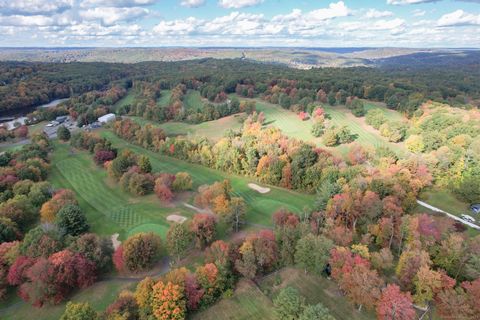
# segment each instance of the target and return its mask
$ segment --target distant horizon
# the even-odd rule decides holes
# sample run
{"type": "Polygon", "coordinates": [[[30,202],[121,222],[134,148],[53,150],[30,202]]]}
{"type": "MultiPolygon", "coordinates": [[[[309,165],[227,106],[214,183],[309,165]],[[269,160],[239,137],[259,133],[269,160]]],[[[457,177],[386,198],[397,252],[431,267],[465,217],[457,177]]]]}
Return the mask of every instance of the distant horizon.
{"type": "Polygon", "coordinates": [[[480,0],[369,0],[363,1],[345,0],[313,1],[255,0],[38,0],[34,1],[0,1],[0,41],[3,47],[66,47],[70,48],[87,47],[260,47],[301,47],[327,48],[340,47],[451,48],[480,48],[480,38],[477,33],[480,26],[480,0]]]}
{"type": "Polygon", "coordinates": [[[438,50],[442,49],[451,50],[480,50],[480,47],[413,47],[391,46],[316,46],[261,46],[183,46],[179,45],[175,46],[42,46],[0,46],[0,50],[9,49],[33,49],[31,50],[40,49],[172,49],[176,48],[193,49],[362,49],[366,50],[375,49],[400,49],[423,50],[430,50],[434,49],[438,50]]]}

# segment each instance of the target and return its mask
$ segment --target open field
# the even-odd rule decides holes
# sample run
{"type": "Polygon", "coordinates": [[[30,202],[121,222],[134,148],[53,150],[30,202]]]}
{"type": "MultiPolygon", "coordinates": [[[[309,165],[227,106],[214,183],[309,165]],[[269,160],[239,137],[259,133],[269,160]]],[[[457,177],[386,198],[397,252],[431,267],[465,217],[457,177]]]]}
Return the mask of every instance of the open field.
{"type": "Polygon", "coordinates": [[[166,218],[169,214],[181,211],[183,215],[192,216],[192,212],[183,208],[166,208],[161,206],[159,200],[153,195],[142,197],[133,197],[123,191],[108,178],[105,170],[95,165],[90,154],[80,151],[70,152],[69,146],[57,143],[52,159],[52,168],[49,180],[58,188],[68,188],[75,191],[81,207],[85,210],[92,231],[99,234],[108,235],[119,232],[121,240],[127,235],[147,230],[156,232],[164,237],[169,226],[166,218]]]}
{"type": "Polygon", "coordinates": [[[226,319],[244,320],[251,319],[275,319],[274,310],[272,301],[282,288],[289,286],[296,288],[305,299],[308,304],[315,304],[320,303],[329,308],[331,314],[338,320],[368,320],[375,319],[374,315],[365,311],[359,312],[340,292],[334,281],[313,275],[304,274],[303,270],[292,268],[285,268],[275,273],[268,275],[260,281],[259,287],[252,282],[245,280],[241,280],[238,284],[233,297],[229,298],[224,298],[211,307],[206,310],[193,315],[192,320],[203,319],[209,320],[226,319]]]}
{"type": "MultiPolygon", "coordinates": [[[[26,319],[47,320],[58,320],[63,313],[67,302],[63,302],[58,305],[40,308],[36,308],[22,301],[19,297],[12,293],[9,300],[0,305],[0,319],[5,320],[22,320],[26,319]]],[[[113,302],[121,291],[125,289],[133,289],[136,283],[128,280],[110,280],[98,282],[72,296],[70,300],[76,302],[88,302],[95,310],[100,311],[105,310],[107,306],[113,302]]]]}
{"type": "Polygon", "coordinates": [[[132,105],[134,101],[135,97],[135,95],[132,89],[130,89],[125,97],[124,97],[115,103],[113,110],[118,110],[119,108],[129,104],[132,105]]]}
{"type": "Polygon", "coordinates": [[[197,320],[217,320],[221,319],[240,320],[259,319],[272,320],[276,319],[273,310],[273,305],[270,299],[265,296],[254,283],[249,280],[243,279],[237,284],[234,294],[231,298],[226,298],[222,299],[218,302],[204,311],[194,314],[190,319],[197,320]]]}
{"type": "MultiPolygon", "coordinates": [[[[269,103],[255,98],[257,105],[257,111],[262,111],[265,115],[267,125],[278,127],[286,135],[303,141],[312,142],[319,146],[323,147],[332,151],[338,151],[344,155],[348,150],[348,145],[342,145],[332,148],[325,147],[322,142],[322,139],[314,137],[311,133],[311,129],[313,124],[313,120],[302,121],[294,112],[282,108],[278,105],[269,103]]],[[[356,137],[356,142],[366,146],[374,147],[385,146],[389,147],[396,152],[403,152],[403,148],[402,144],[396,144],[388,142],[385,138],[381,137],[379,133],[372,128],[368,128],[364,122],[364,118],[358,118],[353,115],[350,110],[343,106],[330,106],[324,105],[323,107],[330,119],[327,121],[332,125],[339,126],[347,126],[356,137]]],[[[385,114],[391,119],[401,119],[401,115],[394,111],[383,108],[385,114]]],[[[373,103],[367,103],[370,108],[381,108],[373,103]]]]}
{"type": "Polygon", "coordinates": [[[183,100],[186,109],[194,109],[192,110],[202,109],[204,105],[204,101],[203,103],[202,98],[199,91],[195,90],[188,90],[188,91],[183,100]]]}
{"type": "Polygon", "coordinates": [[[249,178],[232,175],[201,166],[158,154],[128,143],[115,135],[109,131],[104,131],[101,135],[112,141],[113,145],[121,149],[126,148],[130,149],[136,153],[148,155],[152,164],[153,171],[158,172],[168,172],[173,173],[181,171],[187,172],[192,176],[195,190],[199,186],[205,184],[211,184],[216,181],[221,181],[225,179],[229,179],[232,185],[234,194],[244,198],[248,205],[247,216],[247,221],[251,223],[266,225],[271,225],[271,215],[279,208],[284,207],[296,213],[301,213],[304,207],[313,205],[314,196],[299,193],[276,187],[271,187],[271,192],[267,194],[260,194],[248,187],[248,183],[253,182],[249,178]]]}
{"type": "Polygon", "coordinates": [[[160,124],[156,122],[146,120],[140,117],[130,117],[141,125],[150,124],[157,126],[163,129],[167,135],[171,136],[184,135],[189,135],[203,137],[213,140],[217,140],[221,138],[228,129],[237,130],[241,128],[240,115],[232,115],[216,120],[205,122],[198,124],[190,124],[182,122],[166,122],[160,124]]]}
{"type": "Polygon", "coordinates": [[[163,90],[162,89],[161,94],[160,98],[157,101],[157,105],[163,107],[168,106],[171,96],[171,91],[169,90],[163,90]]]}
{"type": "Polygon", "coordinates": [[[314,304],[321,303],[329,309],[331,314],[338,320],[351,320],[349,319],[362,320],[375,319],[374,315],[365,311],[359,312],[340,292],[335,282],[315,275],[305,274],[303,270],[292,268],[284,268],[277,272],[265,277],[260,284],[260,289],[272,299],[278,294],[281,289],[290,286],[296,288],[305,299],[308,304],[314,304]]]}

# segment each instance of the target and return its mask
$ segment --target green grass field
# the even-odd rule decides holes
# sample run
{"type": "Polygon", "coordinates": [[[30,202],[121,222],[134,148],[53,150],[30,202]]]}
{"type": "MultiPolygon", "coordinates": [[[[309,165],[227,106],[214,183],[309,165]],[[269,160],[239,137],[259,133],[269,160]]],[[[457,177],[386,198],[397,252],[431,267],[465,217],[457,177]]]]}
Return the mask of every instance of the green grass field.
{"type": "Polygon", "coordinates": [[[249,188],[247,185],[252,179],[229,174],[201,166],[158,154],[137,146],[129,144],[109,131],[105,131],[101,134],[111,141],[119,149],[128,148],[138,154],[144,154],[149,156],[154,172],[168,172],[173,173],[181,171],[187,172],[192,176],[195,190],[199,186],[205,184],[211,184],[216,181],[221,181],[228,178],[231,182],[235,196],[243,197],[248,204],[247,221],[252,223],[266,225],[271,225],[271,215],[278,209],[282,207],[288,208],[294,212],[301,213],[304,207],[313,205],[314,196],[299,193],[276,187],[271,187],[271,191],[267,194],[261,194],[249,188]]]}
{"type": "MultiPolygon", "coordinates": [[[[55,306],[46,306],[42,308],[36,308],[22,301],[19,297],[12,293],[9,300],[0,305],[0,319],[5,320],[22,320],[26,319],[47,320],[57,320],[63,315],[67,301],[55,306]]],[[[104,311],[108,305],[114,301],[120,292],[125,289],[134,289],[136,282],[125,280],[110,280],[99,282],[73,295],[69,300],[76,302],[88,302],[96,311],[104,311]]]]}
{"type": "Polygon", "coordinates": [[[157,101],[157,105],[163,107],[168,106],[168,105],[170,101],[171,95],[171,91],[169,90],[163,90],[162,89],[161,94],[160,98],[157,101]]]}
{"type": "Polygon", "coordinates": [[[341,293],[334,281],[325,279],[326,278],[306,274],[301,270],[293,268],[285,268],[275,273],[267,276],[261,280],[258,287],[256,284],[247,280],[241,280],[238,284],[233,296],[230,298],[224,298],[209,308],[192,316],[192,320],[203,319],[209,320],[226,319],[238,320],[257,319],[276,319],[272,301],[282,288],[289,286],[296,288],[305,299],[307,304],[314,304],[321,303],[329,309],[331,314],[338,320],[370,320],[375,319],[374,314],[366,311],[359,312],[341,293]]]}
{"type": "Polygon", "coordinates": [[[52,167],[49,179],[55,187],[72,189],[76,194],[80,205],[86,213],[93,232],[104,235],[110,235],[114,233],[120,233],[120,238],[124,238],[127,234],[131,235],[133,229],[137,232],[143,231],[142,226],[147,225],[153,231],[164,237],[169,226],[166,218],[169,214],[176,213],[187,216],[192,216],[192,212],[184,208],[166,208],[161,206],[159,200],[152,195],[143,197],[133,197],[121,190],[119,186],[108,178],[105,170],[95,165],[90,154],[80,151],[70,152],[69,146],[57,143],[52,158],[52,167]]]}
{"type": "MultiPolygon", "coordinates": [[[[297,114],[289,110],[283,109],[278,105],[272,104],[255,98],[257,105],[257,111],[264,112],[267,125],[278,127],[285,135],[301,140],[314,143],[321,147],[344,154],[349,151],[348,145],[342,145],[332,148],[325,147],[322,142],[322,139],[314,137],[310,132],[314,121],[310,120],[304,121],[300,120],[297,114]]],[[[375,130],[367,126],[364,122],[364,118],[356,118],[348,109],[343,106],[329,106],[325,105],[324,108],[329,118],[329,123],[338,127],[343,126],[347,126],[356,137],[355,141],[363,145],[375,148],[382,146],[388,146],[397,153],[401,153],[404,149],[402,144],[398,144],[390,143],[375,130]]],[[[399,119],[403,116],[394,111],[383,108],[381,109],[392,119],[399,119]]],[[[370,108],[382,108],[372,103],[366,103],[370,108]]]]}
{"type": "Polygon", "coordinates": [[[205,310],[192,315],[191,320],[218,320],[222,319],[239,320],[259,319],[272,320],[276,319],[273,312],[273,305],[270,299],[265,296],[254,283],[248,280],[242,279],[237,285],[234,294],[231,298],[224,298],[222,299],[212,306],[205,310]]]}
{"type": "Polygon", "coordinates": [[[140,117],[130,117],[141,125],[150,124],[162,128],[168,136],[189,135],[194,136],[205,137],[215,141],[223,137],[226,131],[230,129],[235,130],[240,129],[242,125],[240,119],[240,115],[232,115],[216,120],[205,122],[198,124],[190,124],[182,122],[166,122],[160,124],[156,122],[146,120],[140,117]]]}
{"type": "Polygon", "coordinates": [[[115,111],[119,109],[119,108],[129,104],[132,105],[135,99],[135,95],[132,89],[130,89],[125,97],[124,97],[115,103],[113,110],[115,111]]]}
{"type": "Polygon", "coordinates": [[[195,110],[199,109],[202,110],[205,103],[201,100],[203,99],[200,94],[200,92],[196,90],[188,90],[187,94],[185,95],[183,100],[185,108],[187,109],[191,109],[195,110]]]}
{"type": "Polygon", "coordinates": [[[375,316],[365,311],[359,312],[341,293],[338,287],[334,281],[314,275],[306,274],[302,270],[293,268],[285,268],[264,278],[260,283],[261,290],[267,294],[272,299],[278,294],[281,289],[290,286],[296,288],[305,299],[307,304],[313,304],[322,303],[325,307],[329,308],[331,314],[338,320],[348,320],[352,319],[359,320],[368,320],[375,319],[375,316]]]}

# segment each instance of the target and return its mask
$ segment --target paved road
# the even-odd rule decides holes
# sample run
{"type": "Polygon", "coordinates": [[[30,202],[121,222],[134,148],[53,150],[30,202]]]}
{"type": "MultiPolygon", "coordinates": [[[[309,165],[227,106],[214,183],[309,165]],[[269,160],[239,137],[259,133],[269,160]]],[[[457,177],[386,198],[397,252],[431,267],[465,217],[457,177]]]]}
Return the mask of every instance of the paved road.
{"type": "Polygon", "coordinates": [[[480,226],[464,220],[450,213],[444,211],[440,209],[430,205],[422,201],[418,200],[417,201],[418,204],[431,210],[437,212],[442,213],[453,219],[471,227],[475,229],[480,230],[480,226]]]}

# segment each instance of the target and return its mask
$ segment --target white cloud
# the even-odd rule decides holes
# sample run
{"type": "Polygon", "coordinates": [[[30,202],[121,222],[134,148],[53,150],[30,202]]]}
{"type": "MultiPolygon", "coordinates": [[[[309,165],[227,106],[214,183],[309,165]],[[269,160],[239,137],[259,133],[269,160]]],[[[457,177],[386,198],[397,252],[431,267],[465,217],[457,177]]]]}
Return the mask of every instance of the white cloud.
{"type": "Polygon", "coordinates": [[[426,13],[426,11],[424,10],[416,9],[412,11],[413,16],[418,17],[424,16],[426,13]]]}
{"type": "Polygon", "coordinates": [[[92,8],[79,12],[80,17],[86,20],[99,20],[105,25],[112,25],[120,21],[130,21],[146,15],[150,12],[146,9],[137,7],[126,8],[104,7],[99,7],[95,8],[92,8]]]}
{"type": "Polygon", "coordinates": [[[22,14],[27,15],[31,14],[35,15],[60,12],[69,9],[74,5],[73,0],[0,0],[0,11],[2,14],[9,15],[22,14]]]}
{"type": "Polygon", "coordinates": [[[387,0],[387,3],[393,5],[403,5],[416,4],[432,2],[436,2],[440,0],[387,0]]]}
{"type": "Polygon", "coordinates": [[[236,9],[257,5],[263,2],[265,0],[219,0],[218,3],[221,7],[228,9],[236,9]]]}
{"type": "Polygon", "coordinates": [[[318,21],[326,20],[335,18],[340,17],[345,17],[351,14],[350,10],[346,6],[343,1],[340,1],[336,3],[330,3],[329,7],[315,10],[308,13],[305,18],[308,19],[312,19],[318,21]]]}
{"type": "Polygon", "coordinates": [[[144,6],[153,4],[157,2],[159,0],[83,0],[80,5],[82,8],[91,7],[129,7],[144,6]]]}
{"type": "Polygon", "coordinates": [[[153,28],[153,32],[163,35],[184,35],[192,33],[204,22],[193,17],[189,17],[189,18],[182,20],[166,21],[162,21],[153,28]]]}
{"type": "Polygon", "coordinates": [[[397,29],[401,28],[405,26],[405,20],[398,18],[390,20],[380,20],[375,22],[367,28],[370,30],[388,30],[397,29]]]}
{"type": "Polygon", "coordinates": [[[376,9],[369,9],[365,15],[366,18],[371,19],[386,17],[393,16],[393,13],[390,11],[380,11],[376,9]]]}
{"type": "Polygon", "coordinates": [[[437,25],[441,27],[456,26],[479,25],[480,25],[480,15],[471,14],[466,12],[462,10],[457,10],[451,13],[443,15],[437,22],[437,25]]]}
{"type": "Polygon", "coordinates": [[[206,0],[183,0],[182,2],[181,0],[181,5],[186,7],[193,8],[199,7],[205,4],[206,0]]]}

